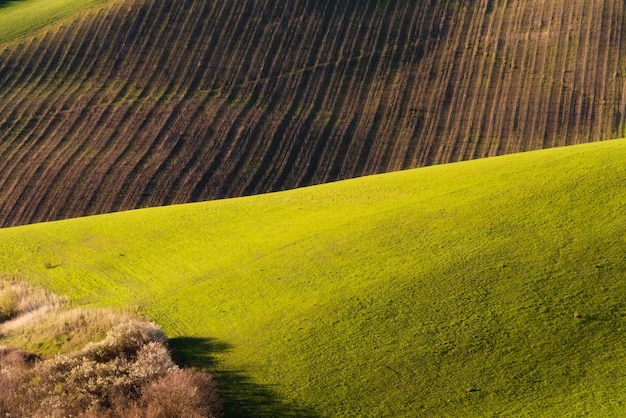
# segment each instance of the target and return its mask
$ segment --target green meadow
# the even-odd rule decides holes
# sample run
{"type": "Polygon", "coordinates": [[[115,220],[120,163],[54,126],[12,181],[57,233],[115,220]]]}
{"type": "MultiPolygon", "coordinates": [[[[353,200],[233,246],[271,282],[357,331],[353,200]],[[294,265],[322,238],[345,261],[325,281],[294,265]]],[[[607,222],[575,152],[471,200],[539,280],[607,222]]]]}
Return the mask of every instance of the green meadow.
{"type": "Polygon", "coordinates": [[[0,0],[0,43],[8,41],[27,34],[54,22],[107,0],[0,0]]]}
{"type": "Polygon", "coordinates": [[[69,297],[76,307],[102,306],[138,310],[162,326],[184,362],[210,370],[217,377],[229,416],[624,416],[626,407],[626,140],[614,140],[373,176],[266,195],[126,212],[0,230],[0,271],[7,277],[19,277],[69,297]]]}

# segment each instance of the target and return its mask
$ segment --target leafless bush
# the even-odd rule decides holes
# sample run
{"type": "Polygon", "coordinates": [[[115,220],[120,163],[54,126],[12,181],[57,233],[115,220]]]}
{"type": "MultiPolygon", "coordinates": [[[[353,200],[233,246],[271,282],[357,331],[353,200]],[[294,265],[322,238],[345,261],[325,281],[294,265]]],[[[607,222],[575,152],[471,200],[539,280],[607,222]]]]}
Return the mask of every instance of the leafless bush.
{"type": "Polygon", "coordinates": [[[89,345],[74,355],[60,355],[48,360],[37,362],[33,367],[27,367],[27,357],[17,350],[0,352],[1,365],[0,372],[0,414],[15,417],[63,417],[67,416],[104,417],[216,417],[221,415],[221,404],[215,390],[215,384],[210,376],[196,370],[182,370],[174,364],[167,349],[165,335],[155,324],[136,321],[131,321],[113,328],[102,341],[89,345]]]}
{"type": "Polygon", "coordinates": [[[162,378],[152,383],[145,388],[135,407],[128,411],[130,416],[150,418],[161,418],[179,416],[193,418],[221,416],[221,404],[216,391],[216,385],[211,376],[193,369],[174,370],[162,378]]]}
{"type": "Polygon", "coordinates": [[[23,373],[27,366],[35,362],[39,357],[31,353],[27,353],[22,350],[10,347],[0,346],[0,416],[4,417],[9,416],[15,410],[15,406],[19,399],[21,388],[23,384],[23,373]]]}
{"type": "Polygon", "coordinates": [[[0,371],[18,368],[22,368],[28,364],[32,364],[40,358],[37,355],[32,353],[28,353],[20,349],[4,346],[0,346],[0,371]]]}
{"type": "Polygon", "coordinates": [[[166,343],[166,338],[162,330],[156,325],[152,323],[136,321],[128,321],[117,326],[111,329],[104,340],[97,343],[93,343],[88,345],[81,351],[81,355],[100,362],[106,361],[111,358],[120,357],[128,358],[133,356],[143,347],[147,344],[153,342],[166,343]]]}
{"type": "Polygon", "coordinates": [[[20,385],[20,375],[12,370],[4,370],[0,371],[0,416],[8,418],[15,409],[14,406],[16,402],[16,395],[18,392],[20,385]]]}
{"type": "Polygon", "coordinates": [[[67,353],[67,347],[76,347],[96,338],[104,338],[96,343],[90,343],[72,354],[58,355],[42,362],[38,356],[17,349],[0,346],[0,417],[104,417],[216,417],[221,415],[221,405],[212,378],[207,374],[193,370],[182,370],[172,361],[163,331],[153,323],[129,320],[129,315],[105,310],[66,309],[66,300],[52,293],[34,287],[15,279],[0,277],[0,337],[4,341],[27,341],[31,347],[63,337],[63,348],[67,353]]]}

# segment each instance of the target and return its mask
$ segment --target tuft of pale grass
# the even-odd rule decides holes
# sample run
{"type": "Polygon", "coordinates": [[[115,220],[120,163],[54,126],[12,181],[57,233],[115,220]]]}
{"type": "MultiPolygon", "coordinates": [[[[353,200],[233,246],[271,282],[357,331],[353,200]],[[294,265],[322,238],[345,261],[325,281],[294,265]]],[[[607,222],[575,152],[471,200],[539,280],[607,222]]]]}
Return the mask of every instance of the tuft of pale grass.
{"type": "Polygon", "coordinates": [[[132,315],[126,313],[109,310],[93,308],[70,308],[67,299],[49,291],[35,287],[16,278],[2,278],[0,282],[0,337],[3,343],[21,347],[28,350],[37,351],[47,355],[70,351],[83,346],[89,342],[101,339],[112,328],[131,319],[132,315]],[[2,306],[3,294],[10,302],[12,307],[10,315],[5,315],[2,323],[2,306]]]}
{"type": "Polygon", "coordinates": [[[89,342],[103,338],[111,328],[130,319],[131,315],[126,313],[94,308],[77,308],[66,310],[59,308],[54,309],[48,306],[15,318],[0,325],[0,333],[4,342],[13,345],[18,345],[26,349],[39,351],[46,355],[50,355],[58,353],[71,351],[83,346],[89,342]]]}
{"type": "Polygon", "coordinates": [[[16,308],[16,314],[24,314],[42,309],[47,307],[58,308],[67,303],[67,299],[48,291],[31,285],[15,278],[4,278],[0,280],[0,291],[13,293],[17,299],[16,308]]]}
{"type": "Polygon", "coordinates": [[[8,286],[0,291],[0,322],[8,320],[16,316],[18,312],[18,308],[19,298],[17,294],[12,287],[8,286]]]}

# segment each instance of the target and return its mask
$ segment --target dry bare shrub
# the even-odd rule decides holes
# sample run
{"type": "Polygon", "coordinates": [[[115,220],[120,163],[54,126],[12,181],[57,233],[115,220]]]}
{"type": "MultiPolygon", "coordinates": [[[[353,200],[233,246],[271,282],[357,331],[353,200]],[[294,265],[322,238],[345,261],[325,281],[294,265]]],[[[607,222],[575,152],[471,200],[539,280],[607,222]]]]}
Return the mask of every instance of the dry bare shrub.
{"type": "Polygon", "coordinates": [[[22,390],[26,383],[23,372],[39,358],[36,354],[28,353],[16,348],[0,346],[0,417],[17,416],[15,412],[19,410],[20,406],[24,401],[22,397],[22,390]]]}
{"type": "Polygon", "coordinates": [[[21,383],[19,375],[15,373],[12,373],[12,370],[0,370],[0,416],[5,417],[10,417],[12,413],[15,409],[16,399],[21,383]]]}
{"type": "Polygon", "coordinates": [[[11,319],[0,324],[0,334],[11,344],[11,338],[16,341],[30,341],[32,346],[42,342],[45,343],[55,339],[61,335],[66,336],[68,340],[74,340],[75,344],[69,344],[75,348],[93,340],[102,339],[111,328],[132,318],[130,314],[101,309],[91,309],[79,308],[67,310],[68,300],[46,290],[32,286],[14,277],[8,277],[0,275],[0,296],[5,291],[16,294],[18,300],[16,313],[11,319]]]}
{"type": "Polygon", "coordinates": [[[173,371],[179,370],[178,366],[173,362],[169,352],[162,342],[150,342],[139,349],[134,361],[128,365],[128,379],[133,383],[143,385],[161,377],[173,371]]]}
{"type": "Polygon", "coordinates": [[[16,349],[0,346],[0,416],[41,418],[76,417],[206,417],[220,416],[221,406],[212,377],[197,371],[183,371],[172,360],[163,331],[156,324],[128,319],[130,315],[101,310],[64,310],[65,300],[53,294],[16,281],[0,279],[0,295],[9,295],[11,311],[14,318],[0,325],[0,336],[4,341],[19,340],[33,344],[57,340],[61,336],[82,341],[103,337],[101,341],[89,344],[72,355],[59,355],[40,362],[38,356],[16,349]]]}
{"type": "Polygon", "coordinates": [[[0,349],[0,417],[9,416],[12,409],[19,386],[19,375],[16,371],[25,366],[26,362],[21,350],[2,346],[0,349]]]}
{"type": "Polygon", "coordinates": [[[37,360],[39,360],[39,356],[33,353],[28,353],[20,349],[12,347],[4,346],[0,346],[0,371],[6,370],[10,369],[21,368],[33,363],[37,360]]]}
{"type": "MultiPolygon", "coordinates": [[[[163,332],[155,324],[136,321],[130,321],[113,328],[102,341],[89,345],[74,355],[60,355],[48,360],[36,363],[33,367],[23,369],[20,377],[19,398],[29,401],[16,404],[14,399],[5,402],[9,407],[12,401],[14,406],[8,410],[13,416],[52,417],[78,416],[121,417],[133,416],[150,417],[197,417],[216,416],[220,403],[215,390],[215,384],[209,375],[195,371],[183,371],[172,361],[163,332]]],[[[13,380],[10,387],[15,387],[13,380]]]]}
{"type": "Polygon", "coordinates": [[[127,416],[141,418],[159,418],[182,417],[194,418],[209,417],[222,417],[222,404],[217,394],[216,384],[210,375],[193,369],[180,369],[171,372],[148,386],[144,389],[142,395],[133,408],[126,411],[127,416]]]}
{"type": "Polygon", "coordinates": [[[28,372],[27,380],[32,383],[26,388],[28,397],[37,400],[36,404],[43,407],[23,413],[36,415],[41,411],[54,411],[57,416],[77,415],[86,411],[110,407],[113,398],[124,396],[132,400],[139,396],[144,385],[178,368],[173,362],[165,344],[164,333],[155,324],[131,321],[113,328],[102,341],[89,345],[73,356],[64,355],[39,363],[28,372]]]}
{"type": "Polygon", "coordinates": [[[101,342],[88,344],[81,352],[81,355],[100,362],[117,357],[122,356],[126,358],[132,357],[145,345],[152,342],[157,342],[165,344],[167,340],[163,332],[157,325],[147,322],[134,321],[130,320],[117,326],[110,330],[101,342]]]}

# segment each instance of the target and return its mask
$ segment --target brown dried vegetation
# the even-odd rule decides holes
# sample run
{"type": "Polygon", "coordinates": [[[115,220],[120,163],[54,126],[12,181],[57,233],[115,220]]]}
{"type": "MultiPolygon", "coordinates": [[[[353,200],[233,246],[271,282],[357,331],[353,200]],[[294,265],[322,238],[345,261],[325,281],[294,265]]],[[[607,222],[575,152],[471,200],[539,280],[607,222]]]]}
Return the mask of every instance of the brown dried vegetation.
{"type": "Polygon", "coordinates": [[[73,23],[51,28],[2,47],[0,57],[0,225],[14,225],[133,208],[266,192],[380,172],[623,136],[626,99],[624,87],[624,2],[615,0],[518,0],[444,1],[196,0],[165,1],[115,1],[79,16],[73,23]]]}
{"type": "MultiPolygon", "coordinates": [[[[0,345],[0,416],[27,417],[217,417],[222,415],[222,404],[217,394],[216,384],[210,375],[193,369],[181,369],[172,361],[165,336],[155,324],[117,317],[123,321],[109,330],[100,342],[87,344],[84,348],[69,354],[60,354],[44,360],[37,355],[15,348],[0,345]]],[[[3,286],[26,299],[18,299],[15,318],[0,324],[0,341],[5,343],[4,332],[15,329],[15,322],[32,333],[43,319],[29,316],[26,306],[48,307],[54,306],[56,311],[47,310],[47,316],[60,316],[60,299],[48,293],[50,300],[45,304],[36,289],[14,281],[3,286]]],[[[68,317],[64,317],[67,328],[63,332],[72,334],[73,325],[68,317]]],[[[48,338],[53,339],[56,332],[54,328],[47,330],[48,338]]],[[[93,327],[84,324],[81,319],[80,324],[93,331],[93,327]]]]}
{"type": "Polygon", "coordinates": [[[221,415],[221,403],[217,395],[216,384],[209,375],[192,369],[183,370],[174,364],[165,345],[165,339],[160,330],[151,324],[137,322],[123,323],[112,330],[102,342],[90,345],[76,354],[58,356],[47,360],[32,362],[32,357],[18,350],[0,349],[0,415],[15,417],[55,417],[76,416],[121,417],[215,417],[221,415]]]}

